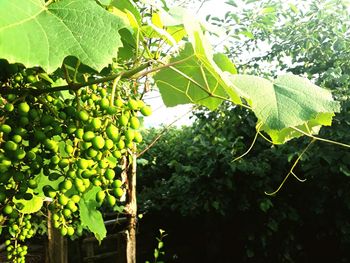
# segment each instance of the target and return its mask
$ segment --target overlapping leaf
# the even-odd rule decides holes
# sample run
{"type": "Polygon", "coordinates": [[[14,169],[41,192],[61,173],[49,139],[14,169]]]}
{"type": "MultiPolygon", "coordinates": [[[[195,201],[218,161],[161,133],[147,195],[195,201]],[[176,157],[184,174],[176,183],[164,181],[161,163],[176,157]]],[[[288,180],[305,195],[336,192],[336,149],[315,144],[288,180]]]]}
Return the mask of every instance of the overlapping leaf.
{"type": "Polygon", "coordinates": [[[107,231],[105,227],[103,218],[101,212],[97,209],[98,205],[95,199],[96,193],[102,189],[99,187],[94,187],[84,194],[78,204],[80,209],[80,217],[82,225],[91,231],[95,236],[100,243],[106,236],[107,231]]]}
{"type": "Polygon", "coordinates": [[[0,2],[0,58],[6,58],[11,63],[16,62],[23,63],[26,67],[40,66],[48,72],[52,72],[61,65],[64,58],[70,55],[77,57],[81,62],[99,71],[111,62],[111,57],[117,57],[118,49],[122,45],[118,31],[123,27],[122,20],[117,17],[110,14],[102,8],[93,0],[63,0],[53,3],[48,6],[41,0],[5,0],[0,2]]]}
{"type": "Polygon", "coordinates": [[[317,134],[319,129],[323,125],[330,125],[334,112],[339,111],[339,103],[334,101],[330,91],[321,88],[313,84],[309,80],[290,74],[280,76],[273,82],[256,76],[242,75],[232,75],[231,80],[234,86],[241,91],[242,97],[245,97],[257,117],[262,124],[262,130],[269,134],[274,143],[283,143],[289,139],[303,135],[303,132],[309,134],[317,134]],[[298,132],[295,128],[302,131],[298,132]]]}
{"type": "MultiPolygon", "coordinates": [[[[211,109],[215,109],[223,100],[229,98],[236,103],[240,105],[241,101],[236,91],[230,86],[230,82],[224,73],[214,61],[210,45],[206,41],[200,28],[199,24],[192,19],[187,18],[184,22],[186,30],[189,36],[190,41],[180,53],[177,57],[172,58],[169,62],[172,66],[162,70],[155,75],[154,78],[162,96],[165,105],[170,106],[174,106],[181,104],[193,103],[203,105],[211,109]]],[[[226,58],[223,60],[221,55],[218,63],[224,62],[223,69],[228,67],[226,58]]],[[[229,69],[234,68],[233,64],[229,69]]]]}
{"type": "Polygon", "coordinates": [[[19,203],[23,205],[23,206],[20,210],[21,213],[27,214],[31,214],[37,212],[42,208],[44,200],[44,198],[39,196],[33,195],[33,196],[30,200],[18,199],[14,198],[13,200],[15,204],[19,203]]]}

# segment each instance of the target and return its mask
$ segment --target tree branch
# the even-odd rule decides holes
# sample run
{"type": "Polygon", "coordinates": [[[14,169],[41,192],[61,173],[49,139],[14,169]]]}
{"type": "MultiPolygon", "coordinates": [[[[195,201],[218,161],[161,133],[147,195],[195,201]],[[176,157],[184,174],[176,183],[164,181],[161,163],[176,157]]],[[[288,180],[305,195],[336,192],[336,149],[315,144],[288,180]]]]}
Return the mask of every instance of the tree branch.
{"type": "Polygon", "coordinates": [[[21,94],[25,93],[37,96],[45,93],[49,93],[66,90],[71,90],[75,91],[81,88],[95,84],[98,84],[106,82],[111,81],[119,77],[122,79],[126,79],[130,78],[136,74],[147,68],[151,65],[151,62],[148,62],[138,67],[127,71],[125,71],[105,77],[91,80],[86,82],[80,83],[70,83],[66,85],[50,88],[38,89],[30,87],[28,88],[14,89],[6,87],[0,88],[0,94],[4,95],[7,94],[21,94]]]}

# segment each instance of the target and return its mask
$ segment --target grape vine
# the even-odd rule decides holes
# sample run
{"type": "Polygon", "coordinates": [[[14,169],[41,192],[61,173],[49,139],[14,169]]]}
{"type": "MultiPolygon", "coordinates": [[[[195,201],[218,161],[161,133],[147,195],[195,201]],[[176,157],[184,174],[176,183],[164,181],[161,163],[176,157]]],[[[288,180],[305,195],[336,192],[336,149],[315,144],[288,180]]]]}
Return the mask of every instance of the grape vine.
{"type": "MultiPolygon", "coordinates": [[[[137,146],[142,140],[141,129],[143,117],[151,115],[152,109],[143,100],[145,93],[157,87],[166,106],[191,103],[216,109],[224,100],[252,110],[258,118],[258,133],[262,132],[271,138],[271,143],[282,144],[291,139],[305,135],[314,138],[322,126],[331,124],[334,113],[340,110],[340,104],[333,100],[331,93],[298,76],[284,75],[273,81],[258,77],[238,74],[235,66],[225,54],[215,53],[203,33],[203,25],[186,10],[129,0],[115,1],[61,0],[55,1],[28,0],[7,1],[0,2],[0,105],[0,222],[1,230],[6,239],[8,258],[14,262],[24,262],[27,251],[26,240],[36,234],[35,219],[44,215],[63,236],[73,237],[82,235],[84,229],[91,231],[100,242],[105,236],[106,232],[101,211],[125,212],[129,217],[129,239],[135,241],[136,207],[135,174],[131,179],[124,175],[129,169],[135,171],[137,153],[137,146]],[[28,10],[21,14],[17,10],[28,10]]],[[[135,262],[135,244],[125,247],[132,249],[127,252],[131,262],[135,262]]]]}
{"type": "Polygon", "coordinates": [[[63,236],[82,235],[78,208],[82,195],[92,187],[99,187],[95,199],[99,206],[105,206],[112,210],[117,210],[125,191],[124,180],[121,176],[123,160],[131,153],[136,152],[137,146],[142,140],[142,135],[138,130],[140,126],[140,116],[149,116],[152,112],[151,108],[142,101],[138,93],[133,93],[134,87],[129,87],[135,83],[104,82],[69,92],[63,95],[58,92],[36,96],[30,94],[20,95],[16,91],[27,89],[40,79],[37,72],[22,68],[15,73],[2,83],[15,92],[1,96],[0,117],[0,171],[2,175],[0,181],[0,196],[2,207],[2,217],[8,226],[6,229],[8,258],[16,262],[23,262],[27,249],[24,242],[35,234],[31,226],[31,216],[21,212],[23,205],[18,200],[31,200],[37,189],[39,177],[46,176],[49,182],[60,182],[53,184],[49,183],[43,186],[42,190],[45,196],[50,202],[47,208],[52,214],[53,226],[58,229],[63,236]]]}

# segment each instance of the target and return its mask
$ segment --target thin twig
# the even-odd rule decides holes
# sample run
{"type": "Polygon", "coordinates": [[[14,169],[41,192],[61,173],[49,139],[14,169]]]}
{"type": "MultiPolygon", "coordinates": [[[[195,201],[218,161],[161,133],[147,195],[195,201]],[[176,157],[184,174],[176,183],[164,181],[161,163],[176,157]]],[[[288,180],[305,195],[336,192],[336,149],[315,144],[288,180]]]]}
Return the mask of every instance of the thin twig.
{"type": "Polygon", "coordinates": [[[155,137],[149,145],[139,153],[137,154],[137,158],[138,158],[151,148],[168,130],[168,129],[178,121],[188,114],[194,110],[199,107],[198,105],[192,108],[184,114],[180,116],[173,121],[168,125],[156,136],[155,137]]]}
{"type": "Polygon", "coordinates": [[[307,146],[301,153],[296,160],[288,173],[285,177],[281,184],[279,186],[276,190],[270,193],[266,192],[264,192],[265,194],[270,196],[274,195],[280,191],[280,190],[283,186],[291,174],[299,181],[302,182],[306,181],[299,178],[295,175],[294,171],[293,171],[296,165],[297,165],[301,158],[310,147],[316,140],[317,139],[312,139],[310,143],[307,146]]]}
{"type": "Polygon", "coordinates": [[[326,139],[312,135],[313,134],[309,134],[295,127],[290,127],[293,129],[296,131],[297,131],[313,139],[324,142],[337,145],[348,148],[350,148],[350,145],[348,144],[343,143],[331,140],[326,139]]]}
{"type": "Polygon", "coordinates": [[[234,162],[242,158],[250,152],[255,144],[255,143],[260,132],[260,129],[262,125],[261,121],[260,123],[257,124],[257,131],[251,144],[247,151],[241,155],[235,158],[232,162],[234,162]]]}

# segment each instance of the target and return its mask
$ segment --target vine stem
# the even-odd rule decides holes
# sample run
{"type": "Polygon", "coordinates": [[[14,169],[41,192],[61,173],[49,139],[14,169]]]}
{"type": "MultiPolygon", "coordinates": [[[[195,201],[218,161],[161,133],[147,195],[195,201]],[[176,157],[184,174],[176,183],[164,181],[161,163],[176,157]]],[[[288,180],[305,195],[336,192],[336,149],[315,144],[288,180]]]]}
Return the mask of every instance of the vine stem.
{"type": "Polygon", "coordinates": [[[242,158],[250,152],[255,144],[256,140],[257,140],[258,136],[260,133],[260,128],[262,127],[262,123],[261,122],[257,124],[257,131],[251,144],[247,151],[245,152],[241,155],[235,158],[232,162],[234,162],[242,158]]]}
{"type": "Polygon", "coordinates": [[[81,83],[70,83],[66,85],[50,88],[41,89],[27,88],[25,90],[21,89],[12,89],[4,87],[0,89],[0,94],[21,94],[25,93],[35,95],[41,95],[41,94],[54,92],[66,90],[78,90],[81,88],[95,84],[98,84],[114,80],[116,78],[121,75],[122,80],[123,79],[128,79],[132,77],[136,74],[147,68],[151,65],[151,61],[148,62],[128,71],[118,72],[120,73],[110,75],[110,76],[95,79],[81,83]]]}
{"type": "Polygon", "coordinates": [[[119,76],[114,79],[112,87],[112,91],[110,101],[110,106],[113,106],[114,104],[115,95],[116,91],[116,86],[117,88],[118,83],[120,80],[122,76],[122,74],[119,75],[119,76]]]}
{"type": "Polygon", "coordinates": [[[305,135],[315,140],[316,140],[328,143],[333,144],[344,147],[349,148],[350,148],[350,145],[348,144],[343,143],[331,140],[330,140],[323,138],[315,136],[311,134],[309,134],[295,127],[292,127],[292,129],[301,133],[304,135],[305,135]]]}
{"type": "Polygon", "coordinates": [[[309,144],[307,146],[301,153],[296,160],[286,176],[285,177],[282,182],[276,190],[270,193],[266,192],[264,192],[266,195],[271,196],[277,194],[283,186],[291,174],[292,175],[299,181],[302,182],[304,182],[306,179],[303,180],[296,176],[296,175],[293,170],[295,170],[294,169],[300,160],[301,158],[310,147],[310,146],[317,140],[313,138],[309,144]]]}
{"type": "Polygon", "coordinates": [[[131,78],[137,79],[145,76],[149,74],[160,70],[166,68],[171,68],[171,67],[184,62],[195,56],[193,55],[192,55],[185,58],[174,62],[168,63],[166,63],[162,61],[157,61],[159,62],[163,65],[158,67],[156,67],[136,74],[131,78]]]}

